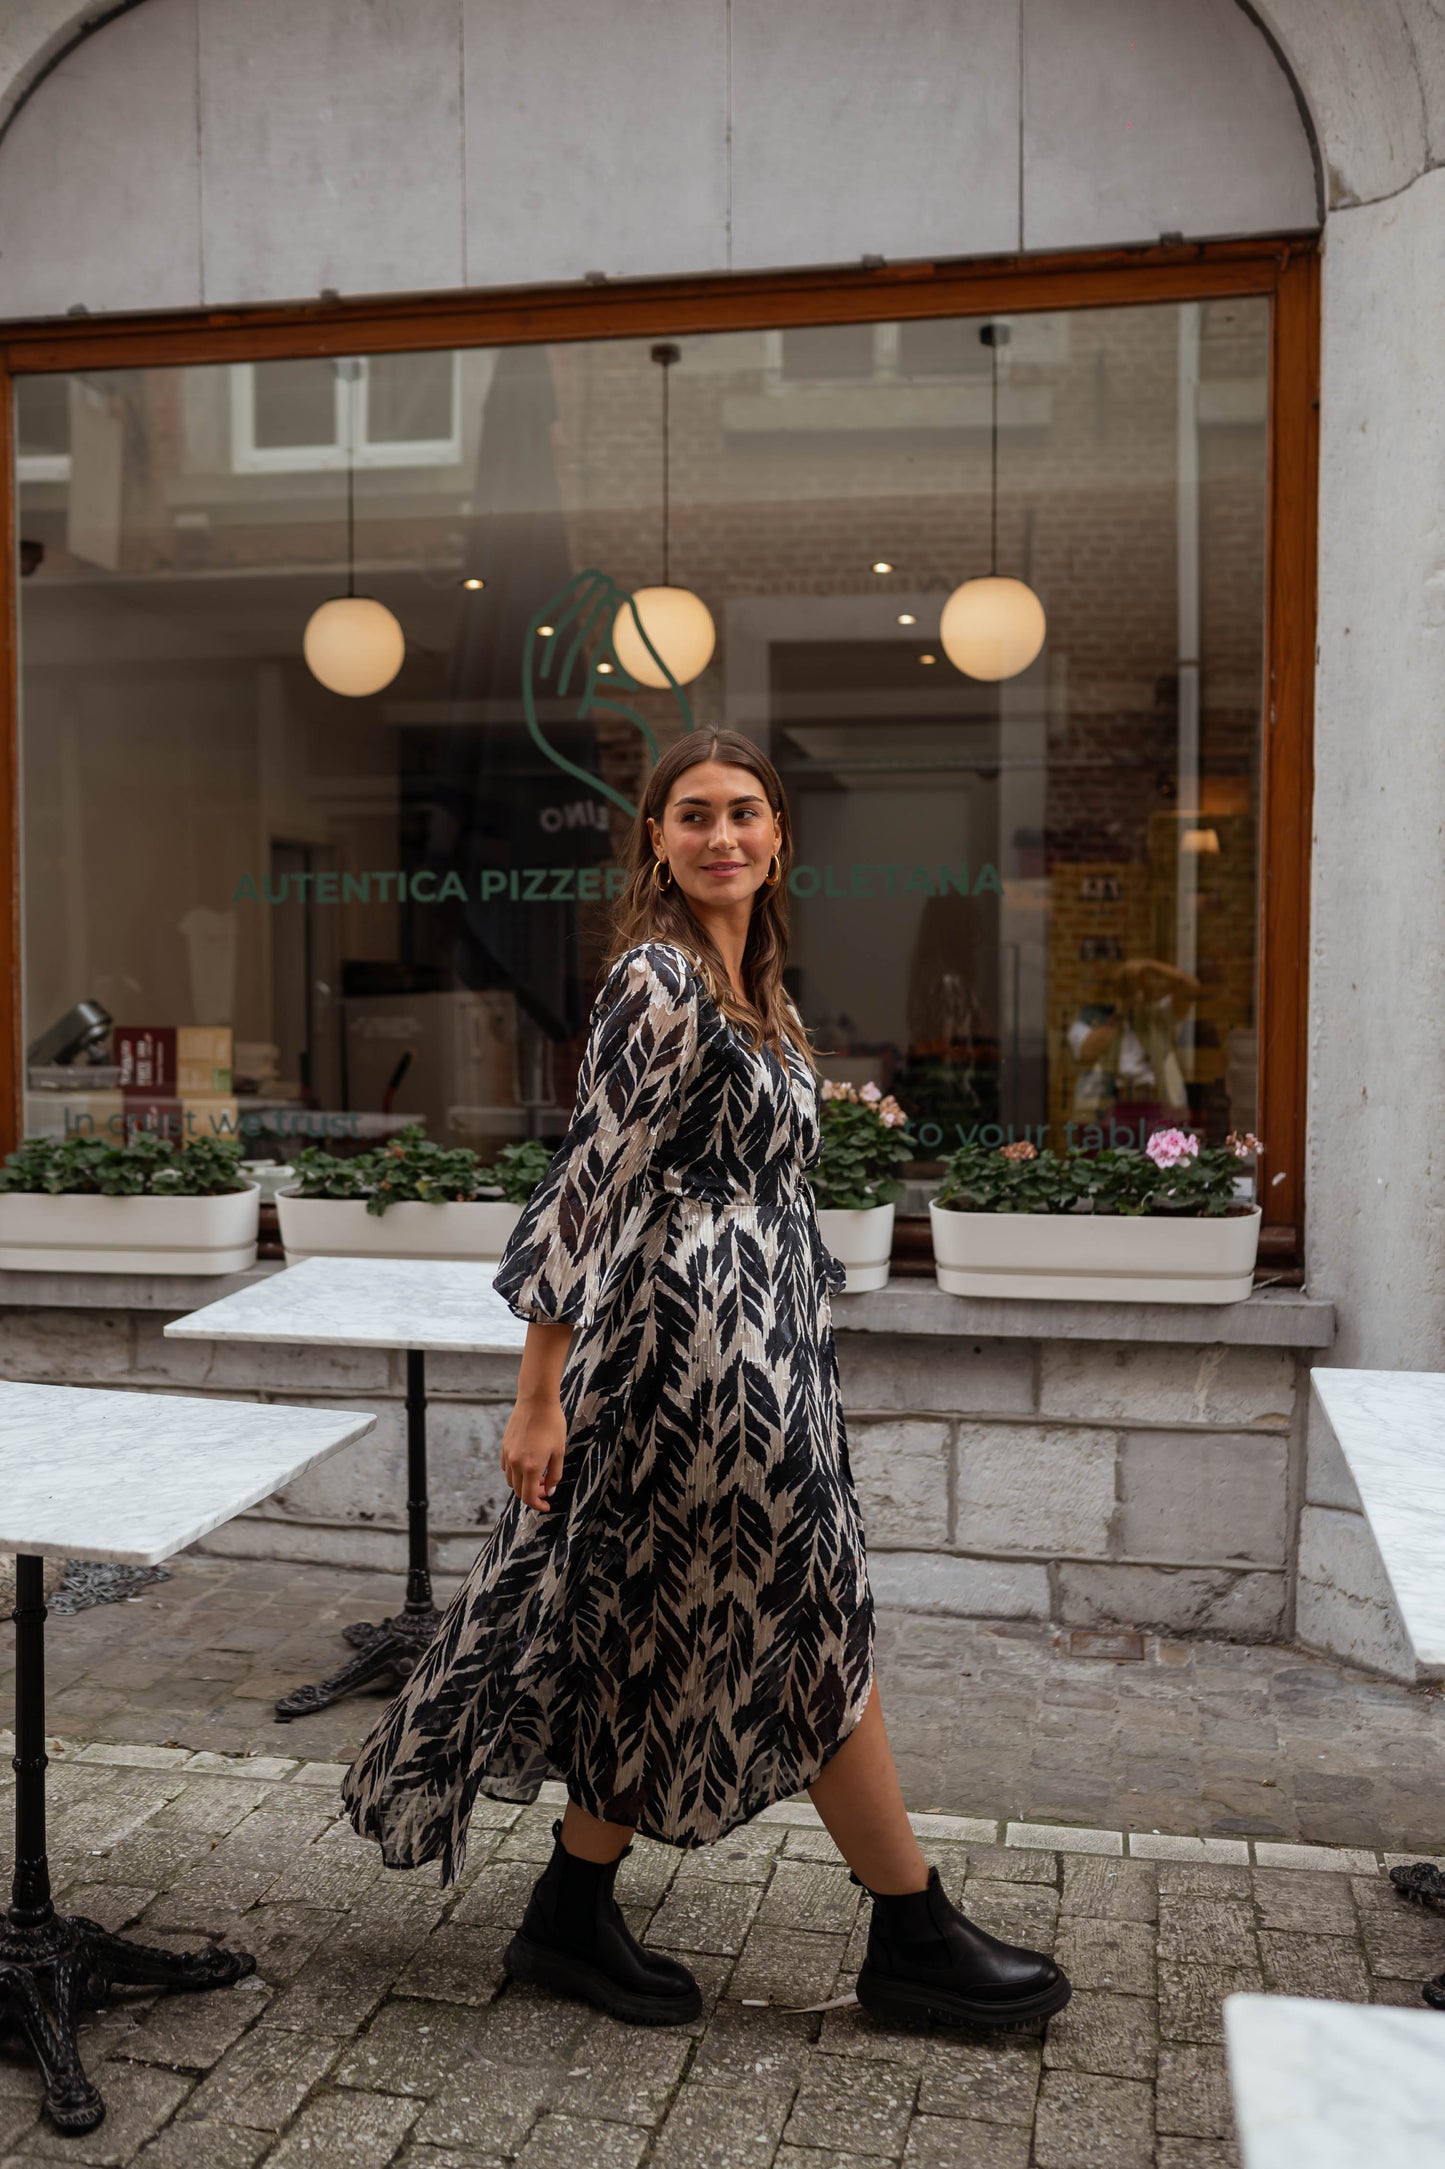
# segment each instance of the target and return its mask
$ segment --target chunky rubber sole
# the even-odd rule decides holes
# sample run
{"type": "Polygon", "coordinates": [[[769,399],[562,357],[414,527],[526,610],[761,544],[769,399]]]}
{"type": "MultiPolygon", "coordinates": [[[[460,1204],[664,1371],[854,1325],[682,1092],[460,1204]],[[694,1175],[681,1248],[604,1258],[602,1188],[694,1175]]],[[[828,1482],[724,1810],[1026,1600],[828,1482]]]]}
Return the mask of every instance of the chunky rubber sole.
{"type": "Polygon", "coordinates": [[[586,2000],[611,2016],[626,2023],[654,2026],[680,2025],[696,2021],[702,2015],[702,1993],[695,1983],[690,1995],[662,1998],[645,1996],[623,1989],[600,1969],[579,1958],[538,1945],[519,1932],[510,1940],[503,1958],[506,1972],[515,1980],[586,2000]]]}
{"type": "Polygon", "coordinates": [[[1024,2031],[1063,2008],[1073,1994],[1070,1982],[1062,1975],[1053,1985],[1030,1996],[1005,2001],[971,1997],[954,1990],[877,1975],[866,1963],[858,1977],[856,1991],[859,2004],[874,2019],[969,2026],[1000,2031],[1024,2031]]]}

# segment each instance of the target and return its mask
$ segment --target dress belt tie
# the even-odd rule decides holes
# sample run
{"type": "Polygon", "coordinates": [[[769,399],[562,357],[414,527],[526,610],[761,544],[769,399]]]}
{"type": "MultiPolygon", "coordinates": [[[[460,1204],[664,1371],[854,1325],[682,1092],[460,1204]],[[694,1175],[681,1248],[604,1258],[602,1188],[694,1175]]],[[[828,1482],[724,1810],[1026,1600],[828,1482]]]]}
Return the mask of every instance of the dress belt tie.
{"type": "Polygon", "coordinates": [[[652,1186],[672,1194],[721,1207],[787,1203],[801,1195],[802,1179],[793,1171],[780,1171],[775,1178],[764,1169],[754,1187],[745,1188],[722,1177],[711,1178],[695,1169],[683,1170],[664,1168],[649,1170],[648,1179],[652,1186]]]}

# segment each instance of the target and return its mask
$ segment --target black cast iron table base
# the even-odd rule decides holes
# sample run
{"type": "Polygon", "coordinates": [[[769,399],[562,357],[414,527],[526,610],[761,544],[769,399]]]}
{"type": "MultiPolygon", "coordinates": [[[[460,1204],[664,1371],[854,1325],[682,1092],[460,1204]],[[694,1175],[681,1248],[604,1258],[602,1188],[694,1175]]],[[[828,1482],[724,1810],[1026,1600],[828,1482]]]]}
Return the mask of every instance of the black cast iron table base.
{"type": "Polygon", "coordinates": [[[178,1955],[113,1935],[91,1919],[54,1913],[30,1926],[18,1922],[13,1906],[0,1933],[0,2032],[12,2027],[27,2041],[43,2076],[45,2108],[59,2131],[78,2134],[94,2129],[106,2115],[103,2097],[84,2071],[78,2048],[76,2023],[82,2011],[105,2004],[113,1987],[138,1985],[195,1991],[231,1985],[256,1969],[253,1955],[214,1948],[178,1955]]]}
{"type": "Polygon", "coordinates": [[[435,1636],[441,1616],[434,1603],[429,1567],[429,1515],[426,1425],[425,1354],[408,1349],[406,1397],[408,1482],[408,1570],[404,1608],[381,1622],[357,1622],[343,1629],[343,1639],[358,1653],[321,1682],[296,1689],[275,1703],[275,1722],[284,1723],[323,1710],[363,1687],[384,1679],[397,1688],[404,1683],[435,1636]]]}
{"type": "MultiPolygon", "coordinates": [[[[1404,1899],[1445,1913],[1445,1877],[1435,1865],[1428,1861],[1397,1865],[1389,1870],[1390,1879],[1396,1890],[1404,1899]]],[[[1441,1973],[1425,1984],[1421,1991],[1422,1999],[1434,2009],[1445,2011],[1445,1973],[1441,1973]]]]}
{"type": "Polygon", "coordinates": [[[343,1638],[359,1653],[319,1683],[294,1690],[275,1704],[276,1722],[281,1723],[325,1709],[365,1685],[386,1678],[397,1687],[403,1684],[434,1637],[442,1616],[433,1604],[426,1602],[377,1623],[359,1622],[343,1629],[343,1638]]]}
{"type": "Polygon", "coordinates": [[[102,2094],[87,2077],[78,2051],[77,2023],[82,2011],[102,2005],[115,1986],[140,1986],[195,1990],[231,1985],[255,1969],[253,1956],[216,1947],[179,1955],[116,1936],[88,1918],[57,1915],[52,1901],[46,1841],[44,1686],[44,1606],[41,1557],[20,1552],[16,1560],[15,1855],[11,1904],[0,1928],[0,2035],[15,2030],[27,2041],[43,2075],[45,2108],[59,2131],[76,2134],[96,2128],[106,2115],[102,2094]]]}

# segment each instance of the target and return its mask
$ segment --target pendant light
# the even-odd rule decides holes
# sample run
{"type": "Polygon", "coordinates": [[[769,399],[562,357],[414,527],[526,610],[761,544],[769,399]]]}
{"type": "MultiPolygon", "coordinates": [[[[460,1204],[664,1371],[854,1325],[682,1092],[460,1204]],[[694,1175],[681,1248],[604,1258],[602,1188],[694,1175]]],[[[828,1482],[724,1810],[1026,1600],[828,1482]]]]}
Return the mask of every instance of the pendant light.
{"type": "Polygon", "coordinates": [[[365,697],[381,691],[395,678],[405,657],[405,635],[395,615],[382,602],[355,593],[354,489],[356,384],[360,363],[337,364],[348,386],[347,539],[348,578],[346,595],[323,602],[309,618],[303,638],[303,656],[316,679],[331,692],[350,697],[365,697]]]}
{"type": "Polygon", "coordinates": [[[673,343],[659,343],[651,348],[651,359],[662,371],[662,450],[663,472],[662,515],[662,585],[637,589],[618,611],[613,624],[613,642],[619,664],[642,685],[656,690],[688,684],[704,671],[715,649],[716,633],[713,619],[702,599],[690,590],[670,584],[670,431],[669,370],[680,358],[680,349],[673,343]]]}
{"type": "Polygon", "coordinates": [[[961,672],[978,680],[999,681],[1018,675],[1036,659],[1046,636],[1046,617],[1040,599],[1026,583],[997,573],[998,479],[998,379],[999,347],[1009,339],[1008,326],[995,322],[981,327],[980,338],[992,351],[991,502],[991,574],[963,582],[948,598],[940,618],[940,640],[947,656],[961,672]]]}

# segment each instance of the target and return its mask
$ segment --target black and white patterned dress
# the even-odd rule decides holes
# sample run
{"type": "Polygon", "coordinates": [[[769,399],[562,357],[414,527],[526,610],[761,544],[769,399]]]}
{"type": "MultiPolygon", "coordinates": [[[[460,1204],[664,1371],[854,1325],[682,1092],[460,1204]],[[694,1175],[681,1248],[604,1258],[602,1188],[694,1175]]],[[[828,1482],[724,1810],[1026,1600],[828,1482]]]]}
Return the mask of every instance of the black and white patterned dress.
{"type": "Polygon", "coordinates": [[[392,1867],[442,1858],[444,1880],[459,1868],[467,1819],[477,1793],[528,1803],[551,1775],[588,1811],[678,1846],[702,1845],[810,1782],[862,1716],[873,1674],[873,1616],[858,1505],[849,1468],[830,1307],[844,1268],[823,1246],[806,1168],[820,1152],[818,1084],[797,1052],[753,1051],[711,998],[694,961],[677,943],[647,941],[617,960],[596,997],[567,1134],[508,1242],[493,1283],[521,1318],[574,1322],[560,1384],[568,1446],[549,1514],[511,1498],[430,1648],[351,1764],[342,1792],[355,1828],[377,1840],[392,1867]]]}

